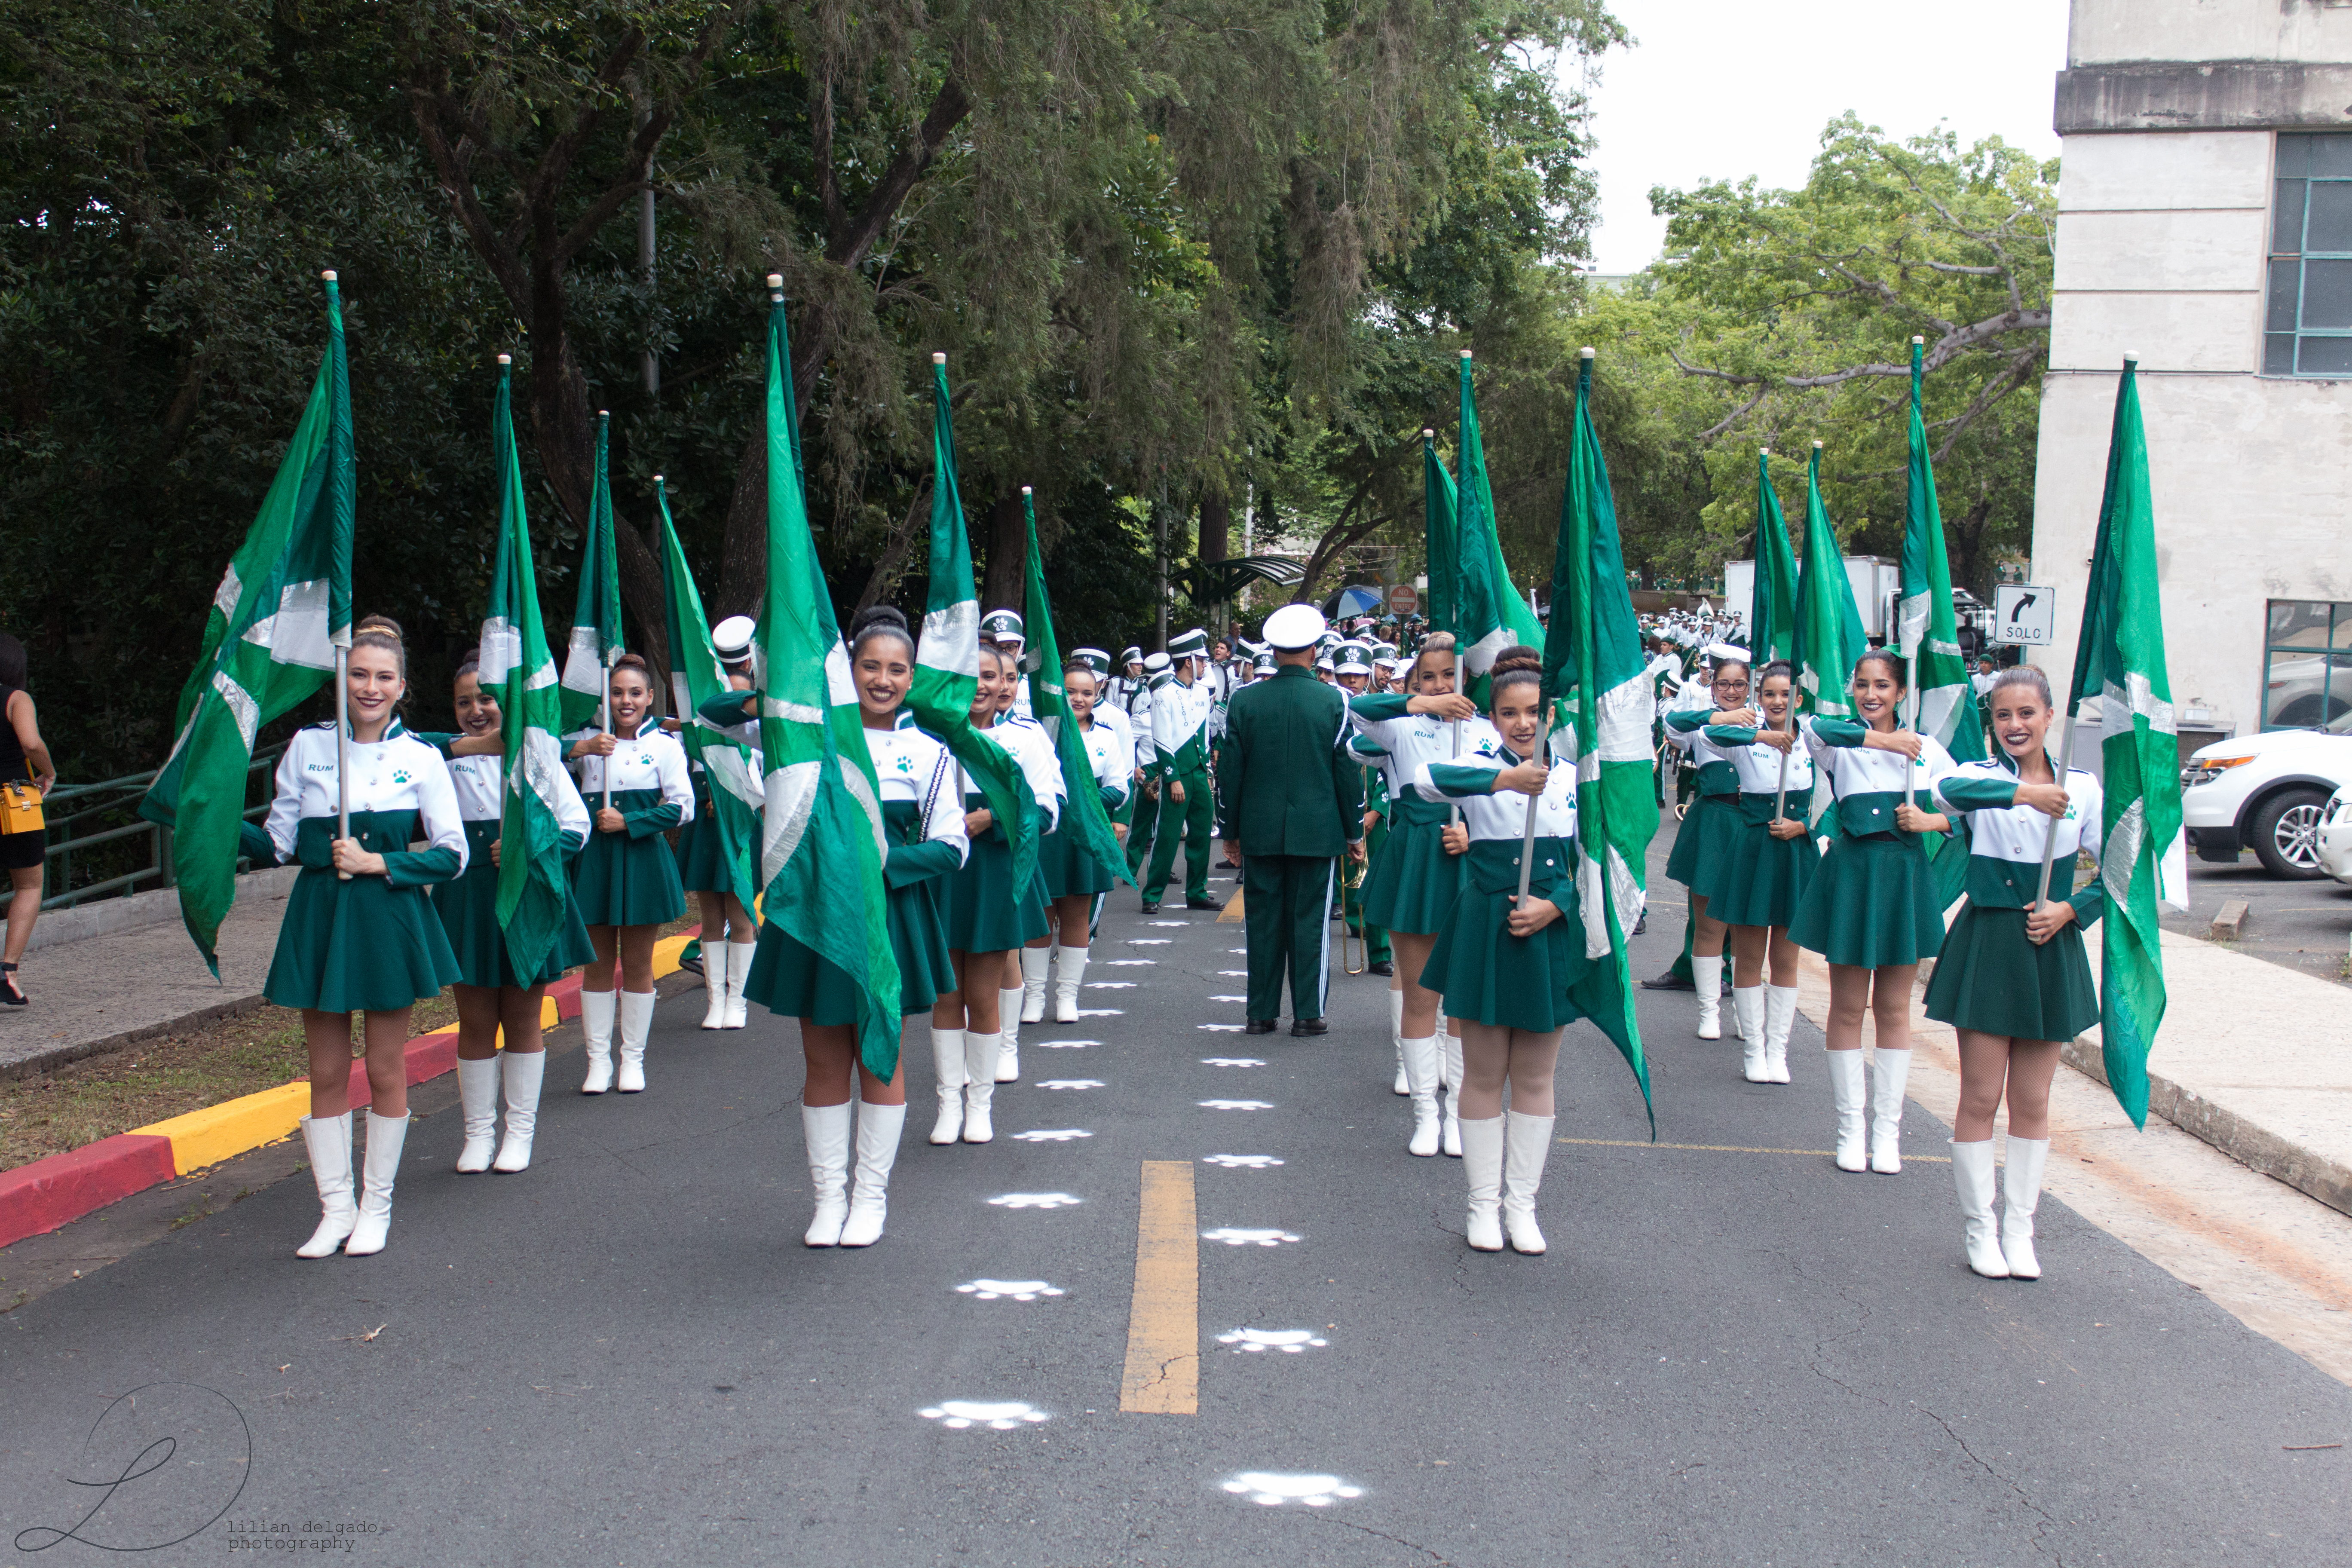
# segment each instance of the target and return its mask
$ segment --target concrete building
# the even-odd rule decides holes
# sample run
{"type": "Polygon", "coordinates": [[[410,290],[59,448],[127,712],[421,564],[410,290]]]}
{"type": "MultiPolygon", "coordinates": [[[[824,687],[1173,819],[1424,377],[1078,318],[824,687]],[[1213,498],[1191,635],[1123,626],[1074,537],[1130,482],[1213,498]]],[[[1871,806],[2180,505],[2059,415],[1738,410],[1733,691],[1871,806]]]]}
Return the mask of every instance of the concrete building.
{"type": "Polygon", "coordinates": [[[2063,140],[2050,362],[2040,423],[2032,580],[2057,589],[2057,644],[2036,657],[2063,682],[2071,662],[2102,488],[2117,373],[2125,352],[2137,353],[2158,521],[2169,670],[2184,752],[2220,736],[2317,723],[2352,712],[2352,0],[2073,0],[2067,68],[2056,79],[2055,127],[2063,140]]]}

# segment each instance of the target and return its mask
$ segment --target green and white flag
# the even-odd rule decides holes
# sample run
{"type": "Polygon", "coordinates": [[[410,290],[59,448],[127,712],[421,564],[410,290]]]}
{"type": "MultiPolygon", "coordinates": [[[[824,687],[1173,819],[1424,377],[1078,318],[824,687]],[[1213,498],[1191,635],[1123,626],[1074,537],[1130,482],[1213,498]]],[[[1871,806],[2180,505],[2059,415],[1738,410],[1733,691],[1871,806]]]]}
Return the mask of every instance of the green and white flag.
{"type": "Polygon", "coordinates": [[[689,757],[701,763],[709,781],[710,824],[718,833],[732,893],[749,910],[756,902],[760,811],[764,798],[757,762],[750,747],[698,716],[701,704],[730,689],[723,666],[712,647],[709,624],[674,526],[661,475],[654,478],[664,542],[667,627],[672,662],[673,710],[684,722],[678,736],[689,757]]]}
{"type": "Polygon", "coordinates": [[[1842,719],[1852,718],[1851,679],[1854,665],[1867,647],[1867,640],[1843,562],[1841,545],[1826,514],[1819,489],[1820,444],[1816,442],[1809,458],[1805,549],[1798,582],[1792,657],[1797,668],[1800,707],[1803,712],[1842,719]]]}
{"type": "Polygon", "coordinates": [[[1569,994],[1622,1052],[1650,1104],[1649,1076],[1636,1018],[1626,939],[1643,910],[1647,848],[1659,821],[1653,788],[1650,733],[1656,705],[1627,581],[1605,459],[1590,416],[1592,362],[1588,349],[1580,365],[1570,467],[1558,531],[1550,625],[1544,647],[1545,689],[1563,700],[1573,726],[1578,773],[1578,900],[1590,964],[1569,994]]]}
{"type": "Polygon", "coordinates": [[[1916,338],[1912,345],[1908,471],[1895,645],[1906,663],[1915,714],[1913,729],[1937,741],[1957,762],[1974,761],[1985,757],[1984,737],[1968,667],[1960,652],[1947,552],[1922,412],[1923,344],[1916,338]]]}
{"type": "Polygon", "coordinates": [[[1425,550],[1430,592],[1425,618],[1433,628],[1452,632],[1456,624],[1457,527],[1456,487],[1435,451],[1433,431],[1424,431],[1424,506],[1425,550]]]}
{"type": "Polygon", "coordinates": [[[816,553],[806,507],[781,280],[772,276],[765,408],[769,538],[767,581],[755,643],[764,800],[761,862],[765,920],[848,975],[857,994],[856,1031],[861,1062],[885,1083],[896,1074],[899,1047],[901,979],[887,931],[887,840],[880,800],[848,660],[816,553]]]}
{"type": "Polygon", "coordinates": [[[1798,582],[1798,571],[1785,520],[1770,479],[1769,449],[1759,448],[1757,510],[1754,535],[1754,577],[1748,624],[1748,646],[1757,664],[1793,657],[1798,582]]]}
{"type": "Polygon", "coordinates": [[[567,917],[568,890],[564,852],[555,804],[571,785],[564,776],[556,670],[545,637],[537,590],[523,487],[511,416],[510,366],[502,363],[494,410],[492,440],[498,470],[499,519],[492,582],[480,638],[478,681],[499,705],[505,754],[496,912],[517,974],[528,977],[540,973],[567,917]]]}
{"type": "Polygon", "coordinates": [[[1460,361],[1460,471],[1456,511],[1455,632],[1469,681],[1468,694],[1483,703],[1488,671],[1501,649],[1513,645],[1542,647],[1544,633],[1530,606],[1517,596],[1501,552],[1475,399],[1471,353],[1464,350],[1460,361]]]}
{"type": "Polygon", "coordinates": [[[1042,564],[1031,489],[1024,486],[1023,496],[1027,547],[1024,626],[1026,643],[1024,662],[1032,674],[1032,715],[1053,740],[1067,791],[1058,830],[1082,843],[1090,856],[1120,880],[1134,881],[1125,864],[1125,855],[1093,781],[1093,767],[1081,733],[1070,715],[1063,683],[1063,664],[1042,564]]]}
{"type": "Polygon", "coordinates": [[[607,473],[609,415],[599,412],[590,512],[579,577],[578,596],[562,677],[562,722],[566,732],[600,723],[612,665],[625,650],[614,517],[607,473]]]}
{"type": "Polygon", "coordinates": [[[2168,1005],[2157,904],[2189,908],[2176,721],[2167,671],[2147,448],[2132,360],[2126,361],[2118,387],[2105,481],[2067,710],[2069,724],[2087,694],[2100,700],[2104,807],[2099,872],[2109,906],[2102,928],[2101,1030],[2103,1059],[2107,1084],[2136,1125],[2144,1127],[2148,1105],[2147,1057],[2168,1005]]]}
{"type": "Polygon", "coordinates": [[[247,780],[257,731],[319,689],[334,673],[336,649],[351,640],[351,568],[356,489],[354,438],[338,288],[332,272],[326,274],[328,343],[305,410],[247,536],[227,567],[208,613],[202,653],[181,697],[173,750],[139,807],[143,817],[173,829],[173,868],[184,923],[216,977],[216,931],[233,903],[247,780]]]}
{"type": "Polygon", "coordinates": [[[1034,796],[1013,754],[971,727],[970,711],[978,683],[978,631],[980,616],[963,510],[961,503],[944,353],[932,354],[934,387],[934,458],[929,590],[908,704],[922,728],[945,743],[988,801],[988,808],[1013,845],[1012,887],[1025,889],[1035,868],[1037,847],[1034,796]]]}

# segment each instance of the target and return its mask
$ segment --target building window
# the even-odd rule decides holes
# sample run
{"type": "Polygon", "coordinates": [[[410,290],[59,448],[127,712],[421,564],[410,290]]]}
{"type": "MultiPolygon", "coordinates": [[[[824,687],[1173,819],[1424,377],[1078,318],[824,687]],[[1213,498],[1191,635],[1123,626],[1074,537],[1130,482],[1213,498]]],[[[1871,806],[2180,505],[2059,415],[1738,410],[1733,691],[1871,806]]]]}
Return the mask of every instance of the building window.
{"type": "Polygon", "coordinates": [[[2343,720],[2352,712],[2352,604],[2301,601],[2269,601],[2266,611],[2263,729],[2312,728],[2343,720]]]}
{"type": "Polygon", "coordinates": [[[2264,337],[2263,374],[2352,378],[2352,134],[2279,134],[2278,139],[2264,337]]]}

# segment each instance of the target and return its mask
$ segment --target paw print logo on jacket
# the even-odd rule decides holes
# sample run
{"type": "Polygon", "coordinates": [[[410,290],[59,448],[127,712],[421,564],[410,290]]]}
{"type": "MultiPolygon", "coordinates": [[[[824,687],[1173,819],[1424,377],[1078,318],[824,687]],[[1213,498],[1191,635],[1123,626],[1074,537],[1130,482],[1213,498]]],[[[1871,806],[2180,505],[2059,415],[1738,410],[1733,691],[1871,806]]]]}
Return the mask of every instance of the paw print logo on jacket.
{"type": "Polygon", "coordinates": [[[395,784],[405,784],[411,782],[412,774],[404,770],[395,770],[393,775],[393,780],[395,784]]]}
{"type": "Polygon", "coordinates": [[[903,774],[910,774],[912,771],[912,764],[910,757],[902,751],[896,758],[895,765],[898,771],[903,774]]]}

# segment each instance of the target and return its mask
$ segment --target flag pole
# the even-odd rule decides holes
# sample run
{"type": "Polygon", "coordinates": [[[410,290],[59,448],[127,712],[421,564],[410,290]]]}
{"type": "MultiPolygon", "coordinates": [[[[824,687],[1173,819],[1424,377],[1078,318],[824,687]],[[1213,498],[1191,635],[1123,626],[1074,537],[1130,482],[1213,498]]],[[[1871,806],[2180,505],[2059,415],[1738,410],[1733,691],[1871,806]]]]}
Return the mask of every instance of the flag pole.
{"type": "MultiPolygon", "coordinates": [[[[1457,628],[1453,654],[1453,680],[1455,696],[1467,696],[1464,679],[1465,669],[1457,628]]],[[[1457,762],[1461,753],[1461,721],[1448,721],[1451,742],[1451,757],[1457,762]]],[[[1449,804],[1448,827],[1460,824],[1461,813],[1458,804],[1449,804]]],[[[1424,441],[1433,440],[1434,428],[1423,428],[1424,441]]],[[[1458,567],[1459,549],[1458,513],[1454,550],[1458,567]]],[[[1457,621],[1459,591],[1458,581],[1454,591],[1456,601],[1457,621]]],[[[1463,350],[1460,356],[1465,360],[1471,359],[1471,351],[1463,350]]]]}
{"type": "MultiPolygon", "coordinates": [[[[609,647],[604,650],[602,661],[604,677],[600,695],[599,709],[600,728],[607,737],[613,735],[610,705],[610,679],[616,659],[614,651],[609,647]]],[[[609,752],[602,761],[601,774],[604,781],[603,809],[612,809],[611,757],[609,752]]],[[[599,421],[609,420],[609,410],[599,410],[599,421]]],[[[591,548],[594,545],[592,532],[591,548]]]]}
{"type": "MultiPolygon", "coordinates": [[[[336,719],[338,810],[338,838],[348,838],[350,835],[348,792],[349,765],[348,746],[349,734],[348,680],[349,632],[347,627],[342,640],[335,645],[336,719]]],[[[329,269],[322,273],[322,279],[331,284],[336,280],[337,271],[329,269]]],[[[352,873],[339,870],[339,880],[351,880],[352,873]]]]}
{"type": "MultiPolygon", "coordinates": [[[[1537,816],[1542,793],[1538,792],[1528,797],[1523,835],[1518,890],[1513,906],[1515,910],[1525,904],[1531,880],[1533,841],[1536,836],[1537,816]]],[[[1549,768],[1548,743],[1550,731],[1551,703],[1544,701],[1534,747],[1534,754],[1530,759],[1549,768]]]]}
{"type": "MultiPolygon", "coordinates": [[[[1919,647],[1916,647],[1904,656],[1906,667],[1905,677],[1911,715],[1906,728],[1916,734],[1921,700],[1918,680],[1919,647]]],[[[1916,793],[1916,769],[1921,759],[1913,757],[1906,760],[1906,797],[1907,803],[1916,793]]],[[[1924,336],[1915,335],[1910,342],[1915,349],[1924,346],[1924,336]]],[[[1923,647],[1927,630],[1922,628],[1923,647]]],[[[1933,624],[1932,605],[1928,626],[1933,624]]],[[[1900,589],[1898,584],[1898,616],[1900,589]]],[[[1914,395],[1917,396],[1916,381],[1914,395]]]]}

